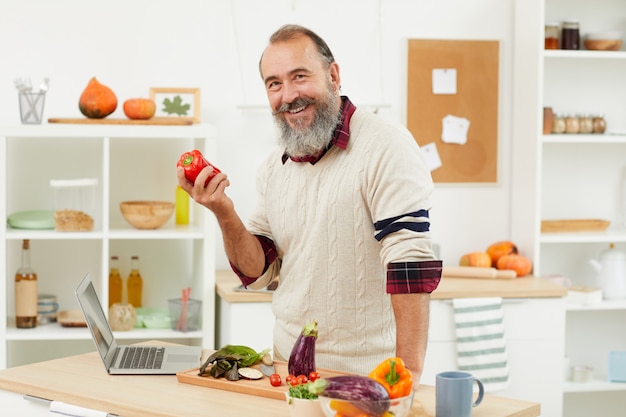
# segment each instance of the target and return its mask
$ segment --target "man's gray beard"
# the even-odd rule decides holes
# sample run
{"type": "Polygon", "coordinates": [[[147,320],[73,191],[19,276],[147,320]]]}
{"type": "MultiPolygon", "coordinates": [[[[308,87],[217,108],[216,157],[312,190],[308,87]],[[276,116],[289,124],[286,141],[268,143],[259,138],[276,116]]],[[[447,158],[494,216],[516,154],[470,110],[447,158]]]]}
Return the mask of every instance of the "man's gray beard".
{"type": "MultiPolygon", "coordinates": [[[[314,118],[309,128],[298,126],[293,128],[282,118],[278,115],[274,115],[274,120],[280,131],[279,143],[284,147],[288,155],[294,157],[314,156],[318,154],[328,146],[332,139],[333,133],[337,126],[340,120],[340,107],[337,99],[333,92],[332,88],[329,88],[325,100],[316,102],[318,104],[314,118]]],[[[277,111],[280,112],[314,103],[314,100],[300,98],[291,103],[282,105],[277,111]]]]}

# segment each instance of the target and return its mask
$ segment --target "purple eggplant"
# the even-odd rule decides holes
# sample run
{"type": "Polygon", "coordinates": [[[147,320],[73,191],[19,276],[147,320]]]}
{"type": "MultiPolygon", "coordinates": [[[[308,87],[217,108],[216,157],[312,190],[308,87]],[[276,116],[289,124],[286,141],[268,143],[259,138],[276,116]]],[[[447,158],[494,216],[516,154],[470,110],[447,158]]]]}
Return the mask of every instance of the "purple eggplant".
{"type": "Polygon", "coordinates": [[[356,375],[342,375],[331,377],[318,379],[309,385],[309,391],[312,393],[332,398],[349,401],[356,407],[370,415],[375,416],[382,416],[390,407],[390,401],[388,393],[384,387],[376,381],[366,376],[356,375]]]}
{"type": "Polygon", "coordinates": [[[288,363],[288,373],[295,376],[304,375],[308,376],[310,372],[316,371],[315,356],[315,346],[318,333],[317,325],[317,321],[313,320],[312,322],[304,326],[291,351],[288,363]]]}

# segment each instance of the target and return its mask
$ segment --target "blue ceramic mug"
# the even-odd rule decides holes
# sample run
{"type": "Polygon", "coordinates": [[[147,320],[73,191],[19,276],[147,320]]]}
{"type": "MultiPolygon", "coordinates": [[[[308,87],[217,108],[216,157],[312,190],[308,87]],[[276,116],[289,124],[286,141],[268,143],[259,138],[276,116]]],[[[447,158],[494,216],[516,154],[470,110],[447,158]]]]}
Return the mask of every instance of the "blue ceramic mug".
{"type": "Polygon", "coordinates": [[[477,406],[482,402],[484,394],[484,387],[482,382],[471,374],[466,372],[452,371],[436,374],[436,417],[471,417],[472,413],[472,408],[477,406]],[[475,400],[473,398],[473,387],[475,382],[478,387],[478,394],[475,400]]]}

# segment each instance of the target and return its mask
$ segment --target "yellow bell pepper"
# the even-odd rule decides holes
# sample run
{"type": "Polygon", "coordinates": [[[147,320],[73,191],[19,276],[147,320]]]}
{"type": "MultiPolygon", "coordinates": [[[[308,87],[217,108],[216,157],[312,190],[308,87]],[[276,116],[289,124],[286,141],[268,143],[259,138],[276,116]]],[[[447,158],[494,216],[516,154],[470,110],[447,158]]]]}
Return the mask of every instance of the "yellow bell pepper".
{"type": "Polygon", "coordinates": [[[391,399],[403,397],[409,395],[413,389],[413,377],[411,371],[407,368],[406,368],[402,359],[398,357],[393,357],[387,359],[379,364],[368,376],[381,384],[387,391],[391,399]]]}

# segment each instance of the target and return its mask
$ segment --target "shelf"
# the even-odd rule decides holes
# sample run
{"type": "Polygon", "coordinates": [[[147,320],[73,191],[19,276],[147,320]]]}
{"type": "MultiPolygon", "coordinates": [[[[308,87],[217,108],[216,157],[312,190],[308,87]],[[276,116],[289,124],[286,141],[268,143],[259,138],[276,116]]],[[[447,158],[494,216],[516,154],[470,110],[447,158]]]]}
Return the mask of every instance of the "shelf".
{"type": "MultiPolygon", "coordinates": [[[[15,342],[18,341],[27,341],[68,340],[92,340],[87,328],[81,328],[63,327],[57,324],[51,324],[43,325],[30,329],[18,329],[14,327],[7,327],[7,341],[15,342]]],[[[127,332],[114,332],[115,338],[119,340],[130,339],[152,340],[185,339],[202,339],[202,331],[195,331],[185,333],[168,329],[134,329],[127,332]]]]}
{"type": "Polygon", "coordinates": [[[593,380],[595,381],[581,383],[569,382],[564,383],[564,394],[584,393],[587,392],[591,393],[596,392],[624,391],[626,391],[626,383],[612,382],[605,381],[599,380],[593,380]]]}
{"type": "Polygon", "coordinates": [[[25,239],[38,240],[98,240],[106,237],[110,239],[204,239],[204,233],[200,226],[169,226],[154,230],[142,230],[130,228],[112,228],[107,232],[100,231],[86,232],[57,232],[53,230],[36,230],[14,229],[8,228],[6,232],[6,239],[11,240],[21,240],[25,239]]]}
{"type": "Polygon", "coordinates": [[[607,133],[603,134],[560,134],[542,135],[542,143],[559,144],[622,144],[626,144],[626,134],[622,133],[607,133]]]}
{"type": "Polygon", "coordinates": [[[590,232],[552,233],[542,233],[539,239],[541,243],[607,243],[626,242],[626,230],[612,230],[610,229],[606,231],[594,233],[590,232]]]}
{"type": "Polygon", "coordinates": [[[626,60],[626,51],[601,51],[579,50],[544,50],[543,54],[544,58],[551,59],[594,59],[592,60],[601,59],[609,59],[626,60]]]}
{"type": "Polygon", "coordinates": [[[613,311],[626,310],[626,299],[621,300],[604,300],[598,304],[586,305],[570,304],[566,304],[566,309],[568,312],[585,311],[613,311]]]}
{"type": "Polygon", "coordinates": [[[124,138],[171,139],[182,138],[194,138],[215,136],[217,130],[211,125],[202,124],[183,126],[137,125],[110,125],[100,124],[96,125],[44,123],[40,125],[24,125],[2,126],[2,136],[24,138],[33,137],[62,138],[75,137],[100,140],[105,137],[124,138]]]}

